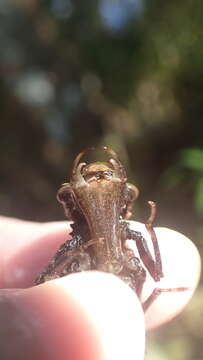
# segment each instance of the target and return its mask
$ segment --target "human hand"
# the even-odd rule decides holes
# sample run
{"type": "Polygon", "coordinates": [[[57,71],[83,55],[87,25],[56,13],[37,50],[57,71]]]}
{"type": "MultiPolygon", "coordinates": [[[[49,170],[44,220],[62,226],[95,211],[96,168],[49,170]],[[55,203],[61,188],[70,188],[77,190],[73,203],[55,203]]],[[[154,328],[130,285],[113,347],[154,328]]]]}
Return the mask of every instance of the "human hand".
{"type": "MultiPolygon", "coordinates": [[[[33,286],[33,280],[48,262],[57,249],[67,238],[67,222],[39,224],[1,217],[0,222],[1,239],[0,244],[0,306],[0,358],[5,360],[42,359],[55,359],[59,360],[68,359],[92,360],[97,359],[113,360],[126,359],[143,359],[144,354],[145,322],[147,328],[155,327],[169,320],[182,310],[191,297],[198,282],[200,270],[200,258],[195,246],[183,235],[168,229],[160,228],[156,229],[162,257],[165,278],[157,285],[161,287],[189,287],[188,291],[161,294],[144,316],[140,303],[135,294],[125,283],[115,276],[110,274],[95,272],[87,272],[74,274],[55,280],[47,282],[39,286],[33,286]]],[[[156,284],[148,277],[143,293],[145,297],[149,295],[156,284]]],[[[142,224],[132,222],[132,227],[141,231],[148,240],[148,235],[142,224]]]]}

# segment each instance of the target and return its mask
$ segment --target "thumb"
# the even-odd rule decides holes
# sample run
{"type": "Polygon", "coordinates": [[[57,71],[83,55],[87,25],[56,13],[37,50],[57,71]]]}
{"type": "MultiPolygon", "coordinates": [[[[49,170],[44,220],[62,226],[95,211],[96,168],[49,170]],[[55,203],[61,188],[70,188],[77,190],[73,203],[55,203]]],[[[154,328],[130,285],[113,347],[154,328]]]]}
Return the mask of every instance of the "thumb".
{"type": "Polygon", "coordinates": [[[0,294],[0,358],[6,360],[41,359],[74,360],[103,360],[144,359],[144,317],[140,303],[133,291],[118,278],[110,274],[95,272],[85,272],[70,275],[26,290],[2,290],[0,294]]]}

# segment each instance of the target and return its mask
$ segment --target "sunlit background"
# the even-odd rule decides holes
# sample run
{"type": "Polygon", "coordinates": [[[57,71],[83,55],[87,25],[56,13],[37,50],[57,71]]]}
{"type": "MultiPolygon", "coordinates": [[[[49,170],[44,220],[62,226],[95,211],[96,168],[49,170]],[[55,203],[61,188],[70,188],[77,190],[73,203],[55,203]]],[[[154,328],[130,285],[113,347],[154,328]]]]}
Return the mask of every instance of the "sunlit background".
{"type": "MultiPolygon", "coordinates": [[[[136,205],[134,217],[142,222],[148,216],[147,200],[155,200],[158,205],[157,225],[172,227],[192,238],[203,253],[203,45],[203,28],[202,24],[203,2],[199,0],[169,1],[131,0],[0,0],[0,214],[37,221],[64,220],[63,212],[54,197],[60,184],[68,180],[73,160],[77,153],[86,147],[108,145],[118,152],[127,169],[130,181],[137,185],[141,193],[136,205]]],[[[203,307],[203,291],[201,285],[192,302],[177,319],[161,328],[149,333],[146,360],[201,360],[203,351],[202,325],[203,307]]],[[[87,160],[106,160],[101,150],[88,155],[87,160]]]]}

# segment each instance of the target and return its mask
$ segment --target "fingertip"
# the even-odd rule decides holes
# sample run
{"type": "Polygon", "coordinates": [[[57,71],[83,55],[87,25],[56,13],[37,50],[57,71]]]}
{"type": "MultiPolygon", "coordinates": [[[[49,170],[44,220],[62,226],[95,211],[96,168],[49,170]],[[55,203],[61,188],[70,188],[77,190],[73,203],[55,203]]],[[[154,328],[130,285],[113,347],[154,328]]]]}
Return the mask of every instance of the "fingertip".
{"type": "Polygon", "coordinates": [[[179,288],[183,287],[187,289],[183,291],[177,291],[161,294],[146,314],[146,323],[148,328],[152,328],[160,325],[170,320],[176,316],[181,312],[191,299],[195,291],[199,281],[201,268],[201,262],[200,255],[196,247],[192,241],[181,233],[165,228],[157,228],[156,230],[159,240],[162,257],[164,277],[158,284],[158,287],[163,288],[179,288]]]}
{"type": "Polygon", "coordinates": [[[11,223],[14,223],[13,227],[8,225],[2,233],[2,239],[4,239],[0,247],[0,288],[26,288],[31,286],[34,284],[34,280],[49,262],[56,252],[60,245],[70,238],[70,226],[64,222],[54,222],[38,224],[33,223],[29,223],[22,221],[13,219],[11,223]]]}
{"type": "Polygon", "coordinates": [[[144,315],[139,301],[133,291],[125,284],[121,280],[110,274],[105,274],[97,272],[85,272],[70,275],[23,291],[15,296],[15,301],[26,320],[32,327],[31,331],[34,335],[35,343],[40,344],[43,356],[38,356],[38,360],[45,359],[70,359],[91,360],[105,359],[103,360],[143,359],[145,338],[144,333],[144,315]]]}
{"type": "MultiPolygon", "coordinates": [[[[164,276],[159,282],[154,282],[147,272],[147,280],[143,290],[143,297],[142,301],[146,299],[152,292],[154,288],[178,288],[183,287],[188,289],[184,291],[177,291],[160,294],[158,298],[154,301],[145,314],[146,326],[149,329],[161,325],[170,320],[179,314],[191,299],[199,282],[201,267],[201,262],[199,253],[193,242],[188,238],[182,234],[173,230],[166,228],[155,228],[156,233],[160,249],[164,276]]],[[[132,227],[140,230],[147,241],[152,254],[154,254],[151,240],[143,224],[133,223],[132,227]]]]}
{"type": "Polygon", "coordinates": [[[91,271],[92,272],[83,272],[79,274],[73,274],[56,282],[61,284],[65,291],[72,295],[80,305],[87,317],[91,322],[94,330],[93,331],[96,335],[103,353],[102,359],[109,360],[115,359],[119,360],[128,359],[143,359],[145,342],[145,324],[143,311],[140,302],[132,289],[117,277],[111,274],[91,271]]]}

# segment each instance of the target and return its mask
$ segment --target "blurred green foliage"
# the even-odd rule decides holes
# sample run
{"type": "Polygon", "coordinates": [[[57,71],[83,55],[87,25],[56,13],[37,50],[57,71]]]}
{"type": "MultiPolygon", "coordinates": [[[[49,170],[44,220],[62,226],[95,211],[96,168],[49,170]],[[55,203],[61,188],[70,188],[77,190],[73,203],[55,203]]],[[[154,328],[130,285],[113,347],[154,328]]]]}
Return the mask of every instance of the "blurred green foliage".
{"type": "MultiPolygon", "coordinates": [[[[63,219],[63,213],[55,199],[56,190],[69,176],[73,159],[80,150],[89,146],[108,145],[118,152],[126,166],[131,182],[136,183],[141,193],[136,205],[136,219],[143,220],[147,215],[146,201],[150,199],[157,201],[159,208],[157,223],[163,226],[170,226],[193,238],[202,252],[203,184],[203,109],[202,105],[203,89],[203,37],[202,24],[203,2],[190,0],[165,2],[158,0],[45,0],[5,0],[0,2],[0,188],[0,212],[5,215],[40,221],[63,219]]],[[[169,327],[173,336],[175,327],[190,335],[180,339],[183,347],[191,348],[184,356],[185,360],[202,359],[202,344],[195,329],[193,317],[186,324],[183,316],[169,327]]],[[[156,359],[181,359],[179,351],[166,355],[174,342],[168,332],[168,324],[155,336],[156,345],[156,359]],[[160,333],[164,341],[159,342],[160,333]]],[[[89,154],[89,160],[103,158],[102,151],[89,154]]]]}

